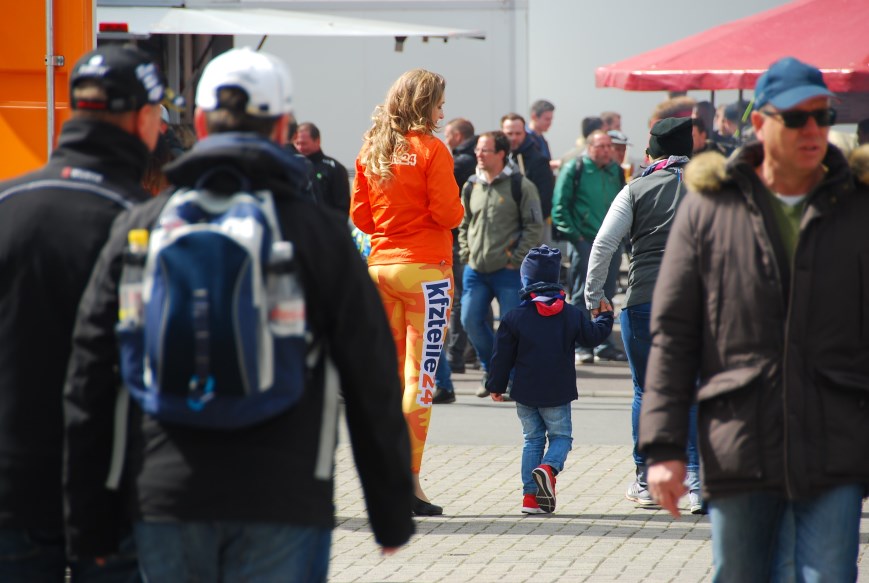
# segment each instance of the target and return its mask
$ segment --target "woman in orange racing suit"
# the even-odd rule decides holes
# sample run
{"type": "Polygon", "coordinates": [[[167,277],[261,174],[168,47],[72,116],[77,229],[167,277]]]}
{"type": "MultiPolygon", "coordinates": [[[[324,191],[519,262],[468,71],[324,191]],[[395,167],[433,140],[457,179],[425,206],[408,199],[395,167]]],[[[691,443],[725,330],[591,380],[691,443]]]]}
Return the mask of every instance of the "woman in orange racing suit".
{"type": "Polygon", "coordinates": [[[371,235],[369,273],[378,288],[390,322],[397,349],[399,369],[404,388],[402,407],[408,426],[411,444],[411,465],[415,487],[414,514],[419,515],[440,515],[444,510],[428,500],[420,485],[419,474],[430,418],[436,368],[446,332],[453,292],[451,229],[459,225],[464,213],[453,173],[452,156],[443,142],[433,135],[443,115],[445,80],[439,75],[420,68],[403,73],[388,91],[385,102],[374,110],[372,127],[366,132],[358,159],[351,204],[351,219],[360,230],[371,235]]]}

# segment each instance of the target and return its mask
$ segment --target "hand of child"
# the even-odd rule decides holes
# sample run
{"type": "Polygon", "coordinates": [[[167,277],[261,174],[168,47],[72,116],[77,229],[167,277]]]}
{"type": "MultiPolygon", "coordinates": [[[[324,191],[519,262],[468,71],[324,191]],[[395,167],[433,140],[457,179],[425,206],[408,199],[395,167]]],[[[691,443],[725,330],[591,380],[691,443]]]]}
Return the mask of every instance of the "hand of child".
{"type": "Polygon", "coordinates": [[[493,401],[498,402],[503,402],[503,395],[498,393],[490,393],[490,395],[493,401]]]}

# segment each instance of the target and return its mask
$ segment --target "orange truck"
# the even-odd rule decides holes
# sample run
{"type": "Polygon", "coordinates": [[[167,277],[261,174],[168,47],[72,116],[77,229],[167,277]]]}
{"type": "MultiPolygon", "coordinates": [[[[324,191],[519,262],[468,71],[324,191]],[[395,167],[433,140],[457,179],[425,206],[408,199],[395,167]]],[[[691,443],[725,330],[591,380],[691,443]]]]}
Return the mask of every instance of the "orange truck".
{"type": "Polygon", "coordinates": [[[95,0],[23,0],[5,3],[3,17],[8,24],[0,38],[0,152],[0,180],[12,177],[37,168],[46,162],[62,124],[69,117],[69,98],[68,91],[69,73],[78,58],[96,45],[94,26],[95,0]]]}

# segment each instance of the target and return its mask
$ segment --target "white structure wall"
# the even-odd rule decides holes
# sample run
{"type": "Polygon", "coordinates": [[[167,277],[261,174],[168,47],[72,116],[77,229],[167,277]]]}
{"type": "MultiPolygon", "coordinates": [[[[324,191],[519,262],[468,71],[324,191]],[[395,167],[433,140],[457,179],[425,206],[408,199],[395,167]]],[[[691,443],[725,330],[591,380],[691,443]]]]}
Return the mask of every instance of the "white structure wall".
{"type": "MultiPolygon", "coordinates": [[[[404,71],[418,67],[429,69],[445,76],[447,82],[445,122],[454,117],[467,117],[481,131],[497,128],[500,116],[522,104],[521,111],[527,109],[528,96],[527,57],[527,12],[519,3],[495,1],[445,2],[404,2],[400,4],[419,4],[420,8],[400,10],[383,5],[397,3],[365,2],[370,8],[336,12],[344,16],[422,23],[487,31],[486,40],[460,38],[448,40],[430,39],[427,43],[418,38],[407,38],[402,52],[395,52],[395,39],[268,37],[262,49],[286,59],[293,77],[295,110],[299,121],[312,121],[321,129],[323,150],[347,165],[350,170],[361,143],[362,134],[370,125],[371,114],[375,106],[383,101],[389,86],[404,71]]],[[[261,37],[236,37],[236,46],[257,46],[261,37]]],[[[313,11],[326,12],[325,7],[313,6],[313,11]]]]}
{"type": "MultiPolygon", "coordinates": [[[[294,76],[296,109],[299,120],[316,122],[323,134],[323,150],[351,167],[374,106],[382,101],[390,84],[405,70],[423,66],[447,77],[446,118],[467,117],[480,132],[497,128],[501,115],[513,110],[525,115],[532,100],[544,97],[556,105],[555,122],[547,137],[556,156],[570,149],[579,133],[580,119],[611,109],[623,113],[623,128],[634,144],[629,156],[639,160],[646,145],[648,116],[655,104],[667,97],[663,92],[634,92],[594,88],[594,68],[614,62],[729,21],[780,5],[787,0],[733,0],[669,5],[627,0],[592,2],[586,0],[493,0],[323,1],[255,3],[343,15],[484,30],[487,40],[455,39],[449,41],[406,39],[403,52],[394,52],[394,39],[316,38],[269,37],[262,48],[286,59],[294,76]]],[[[262,38],[237,37],[235,44],[256,46],[262,38]]],[[[735,101],[736,92],[719,92],[718,103],[735,101]]],[[[709,92],[691,93],[698,99],[709,99],[709,92]]]]}

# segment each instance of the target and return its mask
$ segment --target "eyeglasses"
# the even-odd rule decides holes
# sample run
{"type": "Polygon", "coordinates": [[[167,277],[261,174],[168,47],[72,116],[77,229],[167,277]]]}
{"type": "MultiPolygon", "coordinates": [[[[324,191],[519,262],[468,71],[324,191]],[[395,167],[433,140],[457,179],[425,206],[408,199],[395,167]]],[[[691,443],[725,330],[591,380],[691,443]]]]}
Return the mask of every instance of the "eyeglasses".
{"type": "Polygon", "coordinates": [[[810,111],[794,110],[779,112],[761,111],[762,114],[767,116],[781,119],[785,127],[791,129],[799,129],[804,127],[808,122],[809,118],[814,118],[818,127],[828,127],[835,124],[837,115],[836,109],[831,108],[810,111]]]}
{"type": "Polygon", "coordinates": [[[476,149],[475,148],[474,153],[478,155],[481,154],[493,153],[496,151],[492,149],[476,149]]]}

